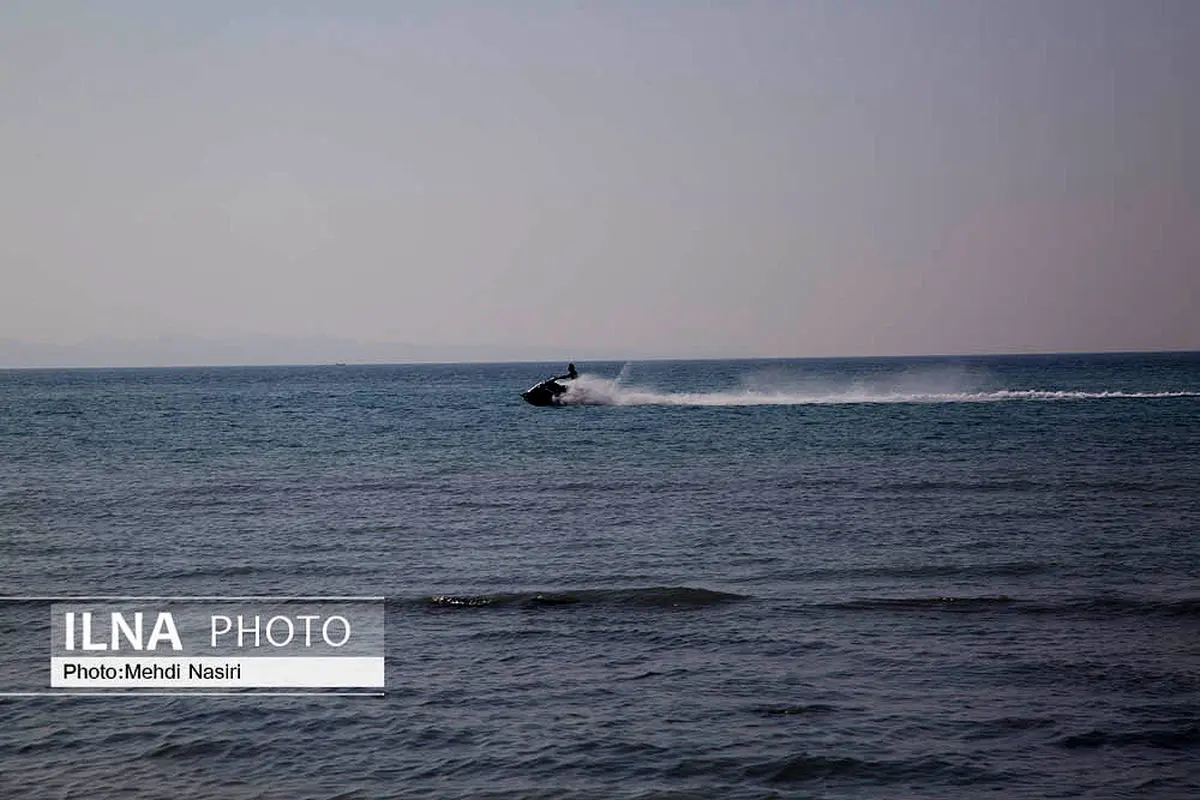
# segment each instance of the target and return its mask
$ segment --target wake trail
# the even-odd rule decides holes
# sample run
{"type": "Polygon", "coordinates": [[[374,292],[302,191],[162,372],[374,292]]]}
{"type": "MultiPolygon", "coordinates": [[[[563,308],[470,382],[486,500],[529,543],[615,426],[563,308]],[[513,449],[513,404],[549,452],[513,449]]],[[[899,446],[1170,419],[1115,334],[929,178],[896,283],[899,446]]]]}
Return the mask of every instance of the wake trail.
{"type": "Polygon", "coordinates": [[[582,374],[569,388],[562,401],[570,405],[625,406],[687,406],[710,407],[733,406],[763,406],[934,403],[980,403],[1014,401],[1150,400],[1200,397],[1200,392],[1182,391],[1092,391],[1025,389],[1002,389],[986,391],[928,391],[894,390],[860,386],[819,390],[767,390],[743,389],[709,392],[666,392],[624,385],[621,379],[611,380],[582,374]]]}

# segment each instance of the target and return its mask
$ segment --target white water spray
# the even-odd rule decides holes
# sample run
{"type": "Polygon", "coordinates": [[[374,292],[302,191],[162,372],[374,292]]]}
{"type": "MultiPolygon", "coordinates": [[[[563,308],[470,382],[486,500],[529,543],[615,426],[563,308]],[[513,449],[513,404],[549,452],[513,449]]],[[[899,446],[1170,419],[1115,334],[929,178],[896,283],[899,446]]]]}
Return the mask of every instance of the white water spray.
{"type": "Polygon", "coordinates": [[[975,403],[1013,401],[1076,401],[1122,399],[1160,399],[1200,397],[1200,392],[1164,391],[1001,389],[981,386],[982,381],[951,373],[917,373],[837,384],[813,380],[793,380],[786,384],[777,376],[760,374],[743,381],[742,388],[709,392],[678,392],[626,385],[631,366],[627,362],[614,380],[585,373],[571,383],[563,399],[567,405],[639,406],[696,406],[700,407],[926,403],[975,403]]]}

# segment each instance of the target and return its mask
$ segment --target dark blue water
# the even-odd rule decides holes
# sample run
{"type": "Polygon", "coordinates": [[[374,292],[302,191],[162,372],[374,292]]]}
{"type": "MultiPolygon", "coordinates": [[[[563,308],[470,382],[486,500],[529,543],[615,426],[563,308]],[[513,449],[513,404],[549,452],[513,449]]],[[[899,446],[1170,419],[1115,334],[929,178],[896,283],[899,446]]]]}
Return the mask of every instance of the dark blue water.
{"type": "MultiPolygon", "coordinates": [[[[0,700],[0,795],[7,797],[830,797],[1200,797],[1200,355],[1167,354],[956,359],[589,364],[568,408],[533,409],[517,394],[562,365],[377,366],[0,372],[0,591],[7,595],[383,594],[389,597],[387,698],[27,698],[0,700]]],[[[19,604],[8,604],[0,658],[24,629],[19,604]]]]}

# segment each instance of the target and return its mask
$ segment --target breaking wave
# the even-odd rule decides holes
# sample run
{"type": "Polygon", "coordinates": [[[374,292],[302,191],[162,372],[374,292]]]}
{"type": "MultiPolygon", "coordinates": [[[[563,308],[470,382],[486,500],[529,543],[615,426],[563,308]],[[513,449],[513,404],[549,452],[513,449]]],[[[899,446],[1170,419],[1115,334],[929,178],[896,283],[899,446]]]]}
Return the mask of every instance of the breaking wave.
{"type": "Polygon", "coordinates": [[[927,380],[920,376],[901,376],[899,380],[861,383],[844,386],[814,385],[810,383],[799,386],[746,385],[737,389],[707,392],[685,391],[663,391],[625,384],[627,368],[615,380],[584,374],[570,384],[561,402],[568,405],[616,406],[759,406],[936,403],[979,403],[1013,401],[1155,400],[1200,397],[1199,391],[1164,391],[1009,389],[987,389],[966,387],[942,380],[927,380]]]}

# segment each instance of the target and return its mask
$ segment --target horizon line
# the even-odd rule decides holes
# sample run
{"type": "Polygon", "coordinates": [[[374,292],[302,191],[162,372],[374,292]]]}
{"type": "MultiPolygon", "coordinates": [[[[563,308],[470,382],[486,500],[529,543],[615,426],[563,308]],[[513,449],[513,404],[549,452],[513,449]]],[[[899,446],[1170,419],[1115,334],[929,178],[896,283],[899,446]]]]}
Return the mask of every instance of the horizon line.
{"type": "MultiPolygon", "coordinates": [[[[896,359],[979,358],[1129,355],[1200,354],[1200,348],[1164,348],[1153,350],[1030,350],[1015,352],[911,353],[860,355],[807,356],[623,356],[604,358],[578,359],[582,363],[736,361],[834,361],[896,359]]],[[[0,365],[0,371],[101,370],[212,369],[385,367],[409,366],[500,365],[536,365],[555,364],[563,360],[495,359],[468,359],[440,361],[344,361],[257,363],[143,364],[109,365],[26,365],[12,366],[0,365]]]]}

